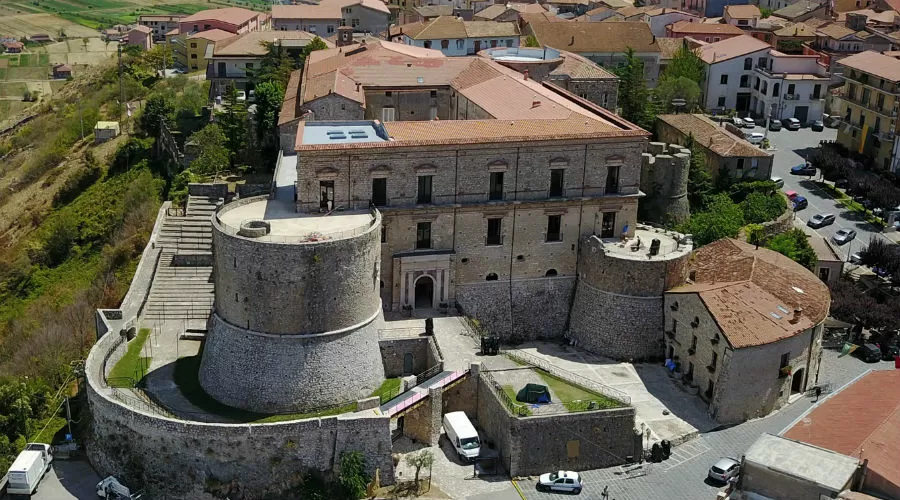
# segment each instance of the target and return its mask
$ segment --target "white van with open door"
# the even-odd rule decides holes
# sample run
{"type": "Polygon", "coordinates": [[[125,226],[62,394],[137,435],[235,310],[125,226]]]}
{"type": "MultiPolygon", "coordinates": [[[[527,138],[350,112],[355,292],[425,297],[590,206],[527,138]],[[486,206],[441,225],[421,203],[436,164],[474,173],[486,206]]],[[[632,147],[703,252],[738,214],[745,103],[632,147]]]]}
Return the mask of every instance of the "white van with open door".
{"type": "Polygon", "coordinates": [[[443,418],[443,424],[444,430],[448,438],[460,457],[464,461],[471,461],[478,457],[480,453],[480,439],[476,430],[467,417],[465,413],[460,411],[445,414],[443,418]]]}

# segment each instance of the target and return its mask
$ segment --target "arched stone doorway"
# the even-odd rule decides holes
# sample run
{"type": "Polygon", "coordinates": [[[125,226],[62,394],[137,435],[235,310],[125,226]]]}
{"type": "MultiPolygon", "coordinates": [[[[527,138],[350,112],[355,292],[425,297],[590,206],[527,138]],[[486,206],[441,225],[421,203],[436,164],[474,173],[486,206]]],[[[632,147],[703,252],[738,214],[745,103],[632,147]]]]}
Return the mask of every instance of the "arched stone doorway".
{"type": "Polygon", "coordinates": [[[793,375],[791,387],[791,394],[797,394],[803,391],[803,381],[804,369],[800,368],[793,375]]]}
{"type": "Polygon", "coordinates": [[[429,275],[421,275],[415,283],[414,292],[414,305],[415,309],[432,309],[434,306],[434,279],[429,275]]]}

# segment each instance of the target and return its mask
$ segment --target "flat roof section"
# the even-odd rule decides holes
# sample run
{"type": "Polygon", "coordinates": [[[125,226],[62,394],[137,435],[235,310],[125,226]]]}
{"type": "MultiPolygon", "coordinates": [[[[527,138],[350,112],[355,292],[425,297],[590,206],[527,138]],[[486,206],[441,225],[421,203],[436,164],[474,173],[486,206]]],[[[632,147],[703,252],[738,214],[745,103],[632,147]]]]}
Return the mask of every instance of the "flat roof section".
{"type": "Polygon", "coordinates": [[[378,142],[384,142],[388,140],[388,135],[380,121],[350,121],[348,122],[305,122],[302,132],[300,144],[307,145],[340,144],[378,142]]]}
{"type": "Polygon", "coordinates": [[[756,464],[789,476],[816,484],[838,492],[846,488],[856,472],[858,461],[854,458],[801,442],[764,433],[750,448],[745,455],[745,462],[756,464]]]}
{"type": "Polygon", "coordinates": [[[678,237],[683,236],[673,232],[638,224],[634,232],[634,236],[625,240],[618,237],[600,239],[604,244],[604,249],[608,255],[629,260],[654,261],[667,260],[690,253],[692,249],[692,244],[679,244],[678,237]],[[658,254],[654,256],[649,255],[651,243],[655,239],[661,240],[658,254]]]}
{"type": "Polygon", "coordinates": [[[243,224],[250,221],[266,221],[271,229],[267,235],[251,239],[261,242],[282,243],[310,243],[347,238],[361,234],[370,229],[373,221],[373,216],[369,211],[353,212],[334,212],[330,215],[320,214],[297,213],[292,202],[275,199],[257,199],[248,203],[240,204],[235,203],[233,207],[226,206],[217,215],[218,220],[224,231],[229,234],[237,234],[243,224]]]}

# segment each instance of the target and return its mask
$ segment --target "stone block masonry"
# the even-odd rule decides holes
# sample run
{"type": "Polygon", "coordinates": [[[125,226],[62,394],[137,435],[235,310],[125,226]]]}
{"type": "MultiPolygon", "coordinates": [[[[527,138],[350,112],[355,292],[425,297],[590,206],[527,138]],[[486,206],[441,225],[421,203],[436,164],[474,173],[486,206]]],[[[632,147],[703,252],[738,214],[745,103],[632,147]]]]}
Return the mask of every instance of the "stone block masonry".
{"type": "Polygon", "coordinates": [[[665,143],[651,142],[648,146],[648,153],[642,154],[641,183],[641,190],[648,195],[639,201],[639,216],[643,220],[665,224],[669,226],[686,221],[690,215],[689,205],[687,196],[688,178],[690,166],[690,150],[677,145],[666,145],[665,143]]]}

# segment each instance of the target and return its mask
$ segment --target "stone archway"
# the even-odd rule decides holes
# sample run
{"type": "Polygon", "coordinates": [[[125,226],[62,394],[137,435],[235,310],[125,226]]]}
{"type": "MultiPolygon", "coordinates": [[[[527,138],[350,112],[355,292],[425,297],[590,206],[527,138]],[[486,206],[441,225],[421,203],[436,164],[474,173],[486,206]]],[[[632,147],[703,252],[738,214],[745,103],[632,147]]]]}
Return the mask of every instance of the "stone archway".
{"type": "Polygon", "coordinates": [[[431,276],[426,274],[421,276],[416,280],[414,288],[414,309],[434,309],[434,280],[431,276]]]}
{"type": "Polygon", "coordinates": [[[793,374],[791,388],[791,394],[797,394],[803,392],[804,373],[804,369],[799,369],[793,374]]]}

